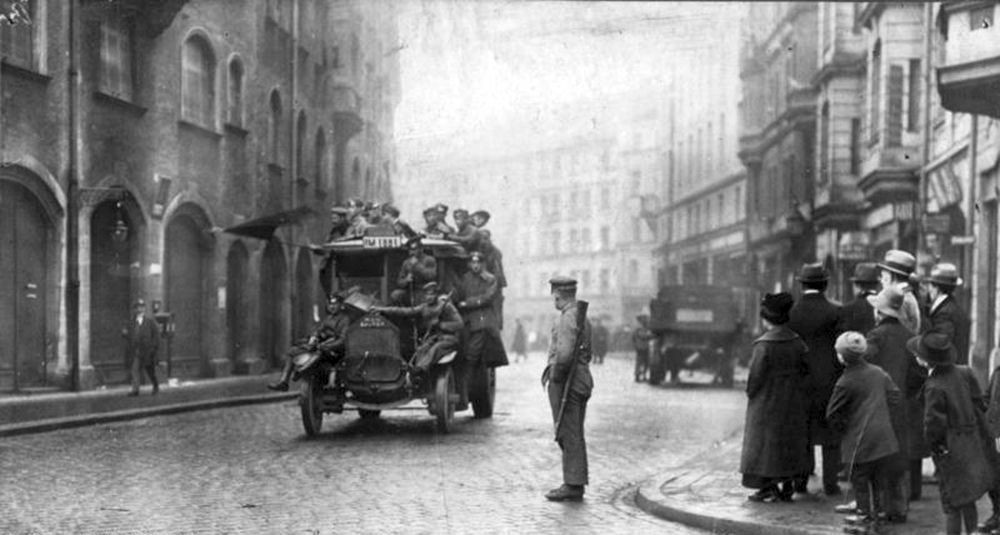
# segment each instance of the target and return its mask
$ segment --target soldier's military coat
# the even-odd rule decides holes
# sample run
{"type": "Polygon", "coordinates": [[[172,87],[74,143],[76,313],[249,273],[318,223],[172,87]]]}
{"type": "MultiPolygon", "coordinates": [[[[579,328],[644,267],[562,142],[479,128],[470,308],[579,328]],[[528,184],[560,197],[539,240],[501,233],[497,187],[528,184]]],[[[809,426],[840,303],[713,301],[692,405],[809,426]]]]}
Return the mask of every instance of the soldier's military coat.
{"type": "Polygon", "coordinates": [[[398,287],[406,289],[419,290],[427,283],[436,281],[437,277],[437,263],[435,257],[425,254],[420,256],[406,258],[402,263],[397,280],[398,287]],[[407,280],[408,276],[411,280],[407,280]]]}
{"type": "Polygon", "coordinates": [[[584,433],[584,423],[587,403],[593,388],[593,379],[589,369],[591,357],[591,326],[588,320],[583,322],[584,331],[577,346],[578,335],[580,328],[577,318],[578,305],[576,301],[570,301],[562,308],[552,331],[546,372],[549,378],[548,395],[554,421],[558,418],[562,395],[572,367],[575,366],[569,386],[569,393],[556,438],[563,453],[562,458],[564,483],[570,485],[586,485],[588,481],[588,466],[584,433]]]}
{"type": "Polygon", "coordinates": [[[458,286],[458,299],[460,311],[466,324],[466,344],[465,359],[474,361],[482,359],[484,364],[492,367],[508,365],[508,361],[499,332],[499,323],[493,303],[498,294],[497,278],[485,270],[477,274],[470,270],[461,277],[458,286]]]}

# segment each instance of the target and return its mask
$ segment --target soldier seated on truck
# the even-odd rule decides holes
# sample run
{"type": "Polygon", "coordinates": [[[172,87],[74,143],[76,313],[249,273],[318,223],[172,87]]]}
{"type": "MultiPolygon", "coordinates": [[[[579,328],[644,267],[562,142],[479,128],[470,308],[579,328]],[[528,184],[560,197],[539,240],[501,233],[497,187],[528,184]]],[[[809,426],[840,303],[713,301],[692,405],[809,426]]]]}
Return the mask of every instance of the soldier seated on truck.
{"type": "Polygon", "coordinates": [[[288,391],[293,369],[293,358],[303,353],[317,350],[332,354],[339,359],[343,354],[346,330],[352,320],[344,306],[345,298],[353,289],[345,293],[336,293],[331,296],[327,304],[327,316],[314,332],[307,338],[299,340],[285,353],[285,363],[279,381],[266,385],[269,389],[279,391],[288,391]]]}
{"type": "Polygon", "coordinates": [[[462,318],[447,294],[439,294],[437,282],[428,282],[423,287],[423,302],[413,307],[387,307],[377,306],[372,309],[387,315],[419,317],[422,336],[413,356],[413,364],[418,375],[423,375],[444,355],[457,349],[459,345],[458,333],[463,327],[462,318]]]}

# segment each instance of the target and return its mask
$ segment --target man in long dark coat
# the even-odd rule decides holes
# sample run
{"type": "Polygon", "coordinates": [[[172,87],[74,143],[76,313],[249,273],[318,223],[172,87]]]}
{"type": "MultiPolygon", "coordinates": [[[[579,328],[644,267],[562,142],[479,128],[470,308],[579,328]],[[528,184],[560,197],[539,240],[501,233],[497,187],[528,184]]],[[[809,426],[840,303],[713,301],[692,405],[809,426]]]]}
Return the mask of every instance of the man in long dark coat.
{"type": "Polygon", "coordinates": [[[842,306],[840,323],[837,329],[841,332],[854,331],[866,334],[876,326],[875,313],[867,298],[874,295],[878,292],[879,276],[877,265],[873,263],[863,262],[856,265],[851,279],[855,298],[842,306]]]}
{"type": "Polygon", "coordinates": [[[493,302],[497,298],[498,288],[497,278],[485,270],[483,254],[477,251],[470,254],[468,271],[463,275],[458,284],[457,307],[465,322],[464,337],[465,342],[464,357],[459,370],[459,388],[462,398],[456,408],[463,407],[467,404],[467,379],[472,367],[481,362],[483,366],[492,367],[506,366],[509,362],[499,332],[499,323],[493,302]]]}
{"type": "Polygon", "coordinates": [[[144,371],[152,383],[152,394],[157,395],[159,388],[156,373],[156,356],[159,345],[159,330],[155,321],[146,314],[145,301],[140,298],[135,301],[133,318],[122,330],[122,335],[126,341],[126,368],[130,371],[131,387],[130,396],[139,396],[141,375],[144,371]]]}
{"type": "MultiPolygon", "coordinates": [[[[834,345],[839,332],[840,305],[827,299],[824,294],[829,278],[828,272],[822,264],[804,264],[797,278],[803,289],[803,296],[790,310],[788,327],[802,338],[809,349],[807,360],[809,375],[807,382],[809,425],[809,443],[822,446],[823,468],[823,490],[828,495],[836,495],[841,492],[836,478],[840,468],[839,438],[829,429],[825,416],[830,397],[843,368],[836,357],[834,345]]],[[[796,492],[807,492],[808,473],[796,482],[796,492]]],[[[811,471],[816,467],[813,459],[811,471]]]]}
{"type": "Polygon", "coordinates": [[[551,409],[556,427],[556,440],[562,451],[563,485],[547,493],[546,498],[552,501],[578,501],[584,496],[584,486],[588,484],[588,465],[584,432],[584,423],[587,403],[593,388],[593,380],[589,368],[591,357],[591,325],[584,317],[581,323],[578,317],[578,304],[576,300],[576,280],[566,277],[556,277],[550,280],[555,307],[560,313],[552,332],[548,361],[542,377],[542,383],[547,389],[551,409]],[[562,401],[566,390],[565,407],[562,401]]]}

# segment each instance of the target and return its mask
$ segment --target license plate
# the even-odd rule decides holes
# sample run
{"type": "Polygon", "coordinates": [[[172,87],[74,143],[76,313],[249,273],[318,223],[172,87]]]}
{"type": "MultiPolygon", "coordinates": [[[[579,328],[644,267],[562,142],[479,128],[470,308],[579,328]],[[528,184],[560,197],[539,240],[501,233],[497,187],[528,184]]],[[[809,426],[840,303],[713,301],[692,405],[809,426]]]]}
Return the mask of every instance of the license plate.
{"type": "Polygon", "coordinates": [[[363,247],[366,248],[376,249],[391,248],[399,248],[402,244],[402,238],[399,236],[365,236],[363,239],[363,247]]]}

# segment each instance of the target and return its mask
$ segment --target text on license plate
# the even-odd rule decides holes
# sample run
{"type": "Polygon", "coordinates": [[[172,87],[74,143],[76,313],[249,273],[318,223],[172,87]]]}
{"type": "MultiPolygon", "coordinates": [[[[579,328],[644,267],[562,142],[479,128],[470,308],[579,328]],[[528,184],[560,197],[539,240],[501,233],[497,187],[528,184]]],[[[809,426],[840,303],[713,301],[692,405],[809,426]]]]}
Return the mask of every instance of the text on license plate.
{"type": "Polygon", "coordinates": [[[365,236],[363,239],[363,248],[374,248],[378,249],[383,248],[399,248],[402,244],[402,238],[399,236],[365,236]]]}

